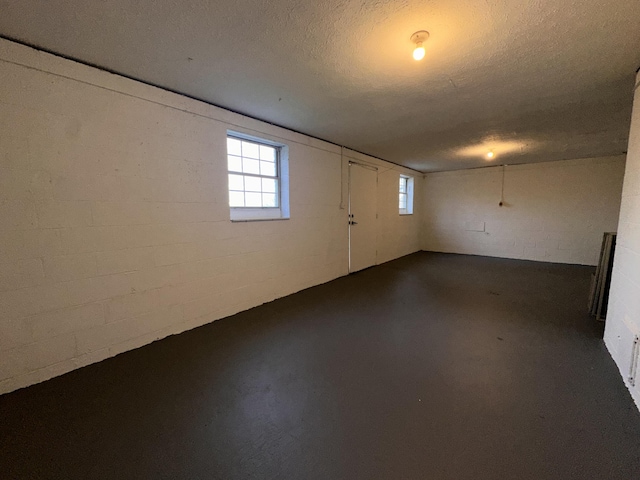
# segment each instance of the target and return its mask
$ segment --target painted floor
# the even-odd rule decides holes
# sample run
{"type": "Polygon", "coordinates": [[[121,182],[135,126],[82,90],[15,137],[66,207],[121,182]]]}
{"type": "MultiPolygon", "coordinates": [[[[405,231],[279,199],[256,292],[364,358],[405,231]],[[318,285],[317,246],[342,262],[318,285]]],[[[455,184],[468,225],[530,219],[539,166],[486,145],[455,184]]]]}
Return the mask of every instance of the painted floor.
{"type": "Polygon", "coordinates": [[[310,289],[76,371],[50,381],[0,397],[0,478],[129,479],[494,479],[640,479],[640,417],[601,339],[603,326],[585,314],[591,268],[459,255],[419,253],[310,289]]]}

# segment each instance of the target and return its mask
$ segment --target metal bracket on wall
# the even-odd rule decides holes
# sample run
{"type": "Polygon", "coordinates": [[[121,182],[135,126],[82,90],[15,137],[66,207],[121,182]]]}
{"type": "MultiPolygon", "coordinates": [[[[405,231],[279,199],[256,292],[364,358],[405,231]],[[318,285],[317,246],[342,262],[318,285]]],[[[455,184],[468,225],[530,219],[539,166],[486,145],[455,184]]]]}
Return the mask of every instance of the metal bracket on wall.
{"type": "Polygon", "coordinates": [[[640,354],[640,336],[636,335],[634,338],[634,341],[632,349],[630,371],[629,378],[629,382],[631,386],[635,386],[638,366],[638,362],[640,354]]]}

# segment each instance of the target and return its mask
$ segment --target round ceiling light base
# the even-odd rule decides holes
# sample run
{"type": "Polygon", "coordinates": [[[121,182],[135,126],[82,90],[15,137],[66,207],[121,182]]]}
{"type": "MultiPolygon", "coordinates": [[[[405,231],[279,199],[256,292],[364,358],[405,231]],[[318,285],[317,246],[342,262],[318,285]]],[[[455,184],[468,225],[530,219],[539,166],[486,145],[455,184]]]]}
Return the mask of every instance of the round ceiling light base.
{"type": "Polygon", "coordinates": [[[411,35],[410,39],[412,43],[417,44],[424,43],[429,37],[429,32],[424,30],[416,32],[415,33],[411,35]]]}

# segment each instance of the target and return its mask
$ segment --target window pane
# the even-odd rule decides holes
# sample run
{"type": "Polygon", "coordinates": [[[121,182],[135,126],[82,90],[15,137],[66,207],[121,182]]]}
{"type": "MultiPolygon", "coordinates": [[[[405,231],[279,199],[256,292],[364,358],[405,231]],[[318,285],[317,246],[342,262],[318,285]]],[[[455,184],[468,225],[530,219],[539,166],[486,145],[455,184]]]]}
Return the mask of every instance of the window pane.
{"type": "Polygon", "coordinates": [[[402,177],[400,178],[399,191],[402,193],[406,193],[407,191],[407,179],[402,177]]]}
{"type": "Polygon", "coordinates": [[[262,196],[262,206],[265,207],[277,207],[277,197],[275,193],[263,193],[262,196]]]}
{"type": "Polygon", "coordinates": [[[242,144],[242,156],[245,157],[249,157],[257,159],[259,159],[259,147],[257,144],[243,141],[242,144]]]}
{"type": "Polygon", "coordinates": [[[261,192],[261,179],[258,177],[254,177],[246,176],[244,177],[245,185],[245,191],[257,192],[261,192]]]}
{"type": "Polygon", "coordinates": [[[228,155],[228,167],[229,171],[240,172],[242,172],[242,161],[241,157],[234,156],[230,155],[228,155]]]}
{"type": "Polygon", "coordinates": [[[272,193],[276,193],[276,181],[275,179],[263,178],[262,181],[262,190],[263,192],[272,193]]]}
{"type": "Polygon", "coordinates": [[[231,191],[230,193],[229,191],[229,201],[230,207],[244,207],[244,193],[242,192],[235,192],[231,191]]]}
{"type": "Polygon", "coordinates": [[[260,163],[261,174],[264,175],[275,177],[276,175],[276,164],[274,163],[262,161],[260,163]]]}
{"type": "Polygon", "coordinates": [[[273,147],[261,145],[260,148],[260,159],[272,162],[276,161],[275,160],[275,148],[273,147]]]}
{"type": "Polygon", "coordinates": [[[245,173],[256,174],[260,174],[260,162],[257,160],[243,158],[243,172],[245,173]]]}
{"type": "Polygon", "coordinates": [[[237,139],[227,137],[227,153],[230,155],[236,155],[240,156],[241,154],[241,141],[237,139]]]}
{"type": "Polygon", "coordinates": [[[246,173],[254,174],[259,175],[260,173],[260,163],[258,160],[243,158],[243,172],[246,173]]]}
{"type": "Polygon", "coordinates": [[[248,207],[261,207],[261,194],[259,193],[248,192],[246,193],[245,194],[245,206],[248,207]]]}
{"type": "Polygon", "coordinates": [[[406,194],[400,194],[399,197],[399,208],[402,209],[406,209],[407,207],[407,198],[406,194]]]}
{"type": "Polygon", "coordinates": [[[229,190],[233,190],[240,191],[244,190],[243,180],[243,176],[241,175],[229,174],[229,190]]]}

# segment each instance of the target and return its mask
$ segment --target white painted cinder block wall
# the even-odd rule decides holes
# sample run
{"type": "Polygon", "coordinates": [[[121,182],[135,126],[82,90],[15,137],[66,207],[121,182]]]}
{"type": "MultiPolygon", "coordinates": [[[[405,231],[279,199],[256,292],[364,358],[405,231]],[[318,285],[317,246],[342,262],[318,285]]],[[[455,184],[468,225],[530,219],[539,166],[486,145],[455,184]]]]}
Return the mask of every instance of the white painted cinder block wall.
{"type": "Polygon", "coordinates": [[[503,170],[501,166],[468,170],[426,174],[423,186],[422,246],[423,250],[575,264],[595,265],[598,261],[603,232],[616,231],[617,226],[625,164],[625,156],[617,156],[510,166],[504,167],[504,206],[500,207],[503,170]]]}
{"type": "Polygon", "coordinates": [[[416,173],[348,150],[343,160],[337,146],[4,40],[0,40],[0,329],[0,393],[26,386],[317,284],[348,274],[347,211],[340,208],[341,199],[346,206],[348,158],[379,165],[378,264],[419,250],[419,205],[414,216],[398,216],[398,174],[414,175],[418,197],[422,180],[416,173]],[[229,128],[289,144],[291,220],[231,224],[229,219],[226,161],[226,133],[229,128]]]}
{"type": "MultiPolygon", "coordinates": [[[[637,357],[632,359],[634,337],[640,334],[640,89],[640,73],[637,78],[628,149],[617,240],[605,333],[605,343],[618,366],[625,382],[631,392],[636,404],[640,409],[640,377],[633,386],[629,379],[632,361],[637,361],[637,357]]],[[[640,373],[640,364],[637,371],[640,373]]]]}

